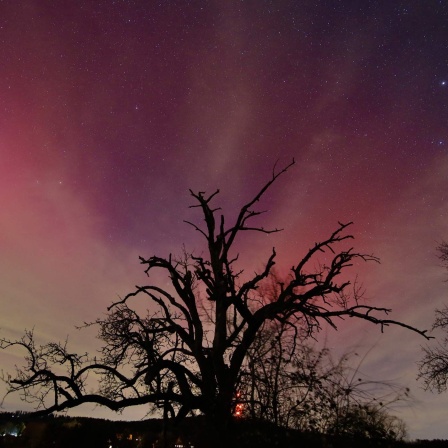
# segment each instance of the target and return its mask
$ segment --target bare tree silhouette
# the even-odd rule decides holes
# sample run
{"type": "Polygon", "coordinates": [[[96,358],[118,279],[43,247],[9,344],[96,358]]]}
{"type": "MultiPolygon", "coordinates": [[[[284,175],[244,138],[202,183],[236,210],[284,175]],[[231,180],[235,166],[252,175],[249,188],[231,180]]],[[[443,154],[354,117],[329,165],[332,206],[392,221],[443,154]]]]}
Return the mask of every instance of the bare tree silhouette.
{"type": "MultiPolygon", "coordinates": [[[[423,347],[424,356],[419,363],[419,378],[423,380],[425,385],[426,389],[435,390],[440,393],[447,391],[448,377],[448,337],[447,333],[448,329],[448,307],[446,305],[441,309],[437,309],[435,312],[436,317],[432,329],[435,330],[441,330],[444,334],[443,338],[437,341],[437,345],[433,346],[427,346],[423,347]]],[[[442,242],[437,248],[440,254],[439,257],[444,267],[448,269],[448,243],[442,242]]]]}
{"type": "Polygon", "coordinates": [[[312,335],[326,324],[336,328],[336,320],[344,317],[357,318],[380,326],[381,332],[387,325],[397,325],[426,336],[426,332],[387,317],[391,309],[364,304],[358,288],[350,288],[350,282],[345,274],[355,261],[379,262],[376,256],[357,252],[347,244],[354,238],[348,231],[352,223],[340,223],[328,237],[312,246],[292,268],[286,282],[277,282],[275,296],[268,301],[260,301],[257,289],[267,281],[275,263],[276,253],[274,248],[261,270],[252,276],[236,268],[238,255],[234,253],[234,244],[238,236],[247,232],[274,233],[281,229],[266,229],[255,224],[253,219],[264,213],[254,208],[274,183],[292,167],[294,160],[282,169],[273,169],[272,176],[251,200],[242,206],[234,222],[228,225],[219,208],[211,205],[219,193],[190,192],[195,202],[191,207],[200,209],[205,224],[188,223],[203,236],[207,247],[202,255],[184,253],[182,257],[161,257],[139,258],[148,276],[158,269],[169,279],[169,287],[152,284],[140,286],[109,307],[107,317],[92,323],[99,327],[99,336],[104,343],[101,355],[96,357],[71,353],[66,344],[52,343],[38,346],[29,330],[20,340],[1,339],[1,347],[21,346],[25,351],[26,365],[5,378],[9,387],[8,393],[19,392],[23,400],[34,403],[37,412],[46,413],[65,410],[86,403],[96,403],[114,410],[145,404],[164,406],[165,411],[179,418],[196,411],[205,414],[210,427],[221,441],[225,439],[226,429],[231,421],[238,378],[249,351],[265,322],[274,321],[312,335]],[[89,378],[98,379],[98,389],[92,393],[89,378]],[[331,260],[324,263],[318,260],[322,253],[331,260]],[[146,312],[141,311],[143,297],[147,300],[146,312]]]}

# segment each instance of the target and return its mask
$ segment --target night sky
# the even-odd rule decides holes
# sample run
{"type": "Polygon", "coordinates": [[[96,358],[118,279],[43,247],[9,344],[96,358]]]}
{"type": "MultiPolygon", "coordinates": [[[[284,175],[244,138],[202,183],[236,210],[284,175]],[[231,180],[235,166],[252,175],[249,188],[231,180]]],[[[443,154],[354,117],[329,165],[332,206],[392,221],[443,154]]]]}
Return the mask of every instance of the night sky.
{"type": "MultiPolygon", "coordinates": [[[[102,315],[110,302],[146,281],[137,256],[180,254],[182,247],[199,253],[205,248],[199,234],[182,220],[201,221],[187,189],[206,191],[222,190],[215,203],[230,217],[269,179],[276,161],[281,168],[295,158],[297,164],[277,181],[259,206],[270,213],[263,216],[263,226],[285,228],[280,234],[248,236],[237,241],[241,262],[250,273],[261,267],[275,245],[278,255],[277,269],[284,273],[318,240],[323,239],[342,222],[354,221],[355,249],[380,256],[382,263],[355,266],[353,271],[364,283],[368,303],[394,308],[391,317],[421,328],[430,328],[434,310],[448,300],[447,274],[437,257],[436,245],[448,236],[448,3],[442,0],[398,1],[291,1],[106,1],[6,0],[0,2],[0,284],[2,335],[13,338],[34,327],[39,342],[68,339],[73,350],[91,350],[97,343],[89,331],[79,332],[73,327],[102,315]]],[[[448,396],[424,392],[416,379],[423,338],[401,328],[381,329],[362,322],[341,322],[339,332],[324,330],[318,339],[337,352],[372,350],[363,368],[377,379],[393,380],[411,388],[415,398],[412,407],[400,410],[398,415],[408,423],[411,438],[448,438],[446,423],[448,396]]],[[[7,370],[21,360],[12,353],[1,353],[1,367],[7,370]]],[[[27,408],[10,396],[4,404],[4,409],[27,408]]],[[[103,415],[99,409],[81,408],[83,415],[103,415]]]]}

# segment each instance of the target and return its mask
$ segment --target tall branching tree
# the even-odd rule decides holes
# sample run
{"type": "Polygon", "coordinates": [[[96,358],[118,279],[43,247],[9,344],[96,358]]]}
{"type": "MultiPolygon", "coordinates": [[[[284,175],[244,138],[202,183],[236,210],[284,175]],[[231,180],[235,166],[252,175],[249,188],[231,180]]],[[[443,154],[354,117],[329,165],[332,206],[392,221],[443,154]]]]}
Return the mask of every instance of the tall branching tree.
{"type": "Polygon", "coordinates": [[[111,305],[107,317],[95,321],[104,344],[100,357],[72,354],[65,344],[51,343],[38,347],[31,331],[18,341],[2,339],[1,347],[21,346],[26,352],[26,364],[12,376],[8,376],[9,393],[19,392],[24,400],[34,403],[38,412],[62,411],[86,403],[96,403],[115,410],[142,404],[163,405],[165,411],[179,418],[195,411],[205,414],[211,428],[222,436],[232,417],[236,388],[242,367],[257,336],[266,322],[275,321],[294,327],[302,327],[310,335],[326,324],[336,328],[337,319],[347,317],[361,319],[379,326],[382,330],[389,325],[397,325],[425,336],[425,332],[388,318],[389,309],[365,304],[356,289],[352,290],[345,271],[357,261],[379,262],[375,256],[358,252],[347,245],[354,238],[348,231],[352,223],[340,223],[328,237],[313,245],[291,269],[287,282],[278,283],[276,296],[267,301],[260,301],[256,290],[268,279],[276,260],[276,250],[272,250],[261,270],[252,275],[237,268],[236,240],[249,232],[276,233],[280,229],[266,229],[255,224],[254,219],[263,213],[254,207],[278,179],[292,167],[294,160],[283,169],[273,170],[271,178],[252,199],[242,206],[234,221],[229,225],[214,203],[218,193],[191,192],[194,204],[202,216],[203,224],[187,222],[204,237],[205,249],[201,255],[188,254],[180,258],[154,256],[140,259],[149,278],[155,270],[164,272],[171,286],[165,287],[166,283],[138,286],[121,300],[111,305]],[[88,376],[100,380],[98,389],[92,392],[88,376]],[[142,298],[147,300],[146,312],[141,312],[142,298]],[[328,257],[326,263],[321,262],[320,255],[328,257]]]}

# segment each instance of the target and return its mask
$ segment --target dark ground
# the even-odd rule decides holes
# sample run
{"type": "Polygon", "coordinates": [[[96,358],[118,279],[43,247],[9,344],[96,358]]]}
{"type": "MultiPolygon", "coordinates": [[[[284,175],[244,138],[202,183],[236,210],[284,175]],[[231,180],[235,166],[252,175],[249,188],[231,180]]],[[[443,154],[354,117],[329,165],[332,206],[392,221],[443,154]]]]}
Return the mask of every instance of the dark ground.
{"type": "MultiPolygon", "coordinates": [[[[163,421],[157,419],[135,422],[113,421],[89,418],[75,418],[50,416],[39,418],[26,414],[0,414],[0,433],[20,432],[18,436],[6,435],[0,437],[0,447],[23,448],[47,448],[51,447],[70,448],[158,448],[185,447],[206,448],[209,444],[205,439],[206,430],[204,420],[200,417],[187,419],[175,427],[168,425],[164,428],[163,421]]],[[[370,439],[338,438],[278,428],[265,422],[237,421],[229,434],[232,440],[231,444],[240,448],[270,448],[275,447],[284,448],[295,447],[318,448],[371,448],[405,448],[448,447],[448,441],[440,440],[405,442],[396,442],[370,439]]]]}

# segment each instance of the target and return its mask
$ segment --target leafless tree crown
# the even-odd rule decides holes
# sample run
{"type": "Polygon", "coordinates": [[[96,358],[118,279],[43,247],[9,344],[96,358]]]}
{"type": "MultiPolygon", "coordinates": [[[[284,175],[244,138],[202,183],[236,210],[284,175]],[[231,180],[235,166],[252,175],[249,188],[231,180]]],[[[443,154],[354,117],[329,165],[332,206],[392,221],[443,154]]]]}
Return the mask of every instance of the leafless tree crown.
{"type": "Polygon", "coordinates": [[[179,417],[198,410],[216,421],[225,421],[231,415],[235,391],[250,349],[266,322],[278,322],[291,331],[300,331],[312,336],[324,323],[336,328],[338,318],[358,318],[380,326],[381,330],[390,325],[398,325],[427,337],[425,332],[387,317],[391,309],[364,304],[356,287],[351,287],[345,272],[357,260],[379,262],[374,255],[359,253],[346,244],[354,239],[349,230],[352,223],[339,223],[328,237],[313,245],[292,268],[286,279],[278,280],[272,274],[277,252],[273,248],[262,269],[251,276],[236,269],[237,254],[233,252],[236,238],[246,232],[275,233],[280,229],[266,229],[253,224],[253,218],[263,214],[255,208],[271,186],[294,165],[294,161],[278,171],[275,166],[271,177],[251,200],[241,207],[234,222],[228,224],[218,208],[212,204],[219,193],[190,192],[194,201],[193,208],[198,208],[203,218],[203,224],[187,222],[205,238],[205,248],[202,255],[185,254],[181,257],[139,257],[148,277],[156,270],[164,272],[170,281],[170,287],[154,284],[140,286],[109,307],[107,317],[96,321],[103,344],[102,351],[96,356],[72,354],[66,344],[53,343],[37,346],[32,332],[28,332],[18,341],[1,339],[1,348],[20,346],[25,352],[25,365],[17,368],[15,376],[5,376],[10,392],[19,392],[25,401],[32,402],[41,413],[65,410],[87,402],[96,403],[114,410],[144,404],[163,407],[179,417]],[[269,281],[274,282],[273,294],[268,299],[260,297],[259,290],[269,281]],[[322,265],[316,262],[320,254],[325,254],[330,261],[322,265]],[[142,298],[147,300],[147,312],[140,313],[142,298]],[[93,392],[89,380],[99,385],[93,392]]]}

